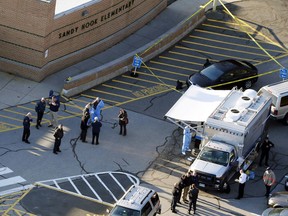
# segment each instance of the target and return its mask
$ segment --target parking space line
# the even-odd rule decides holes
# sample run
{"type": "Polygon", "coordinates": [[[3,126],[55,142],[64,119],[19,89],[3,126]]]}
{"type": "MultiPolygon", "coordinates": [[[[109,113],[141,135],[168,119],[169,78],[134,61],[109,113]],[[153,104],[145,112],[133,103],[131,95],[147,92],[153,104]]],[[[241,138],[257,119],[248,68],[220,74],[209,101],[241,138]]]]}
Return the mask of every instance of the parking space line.
{"type": "MultiPolygon", "coordinates": [[[[195,49],[185,47],[181,46],[174,46],[177,48],[181,49],[194,51],[196,52],[208,54],[218,56],[229,58],[242,59],[240,60],[253,61],[250,59],[244,58],[240,58],[236,56],[229,55],[225,55],[223,54],[210,52],[206,51],[202,51],[195,49]]],[[[255,59],[254,61],[256,61],[255,59]]],[[[257,62],[259,62],[258,60],[257,62]]]]}
{"type": "Polygon", "coordinates": [[[122,98],[130,99],[132,97],[129,97],[122,95],[117,94],[109,92],[107,92],[95,89],[91,89],[91,91],[105,94],[110,95],[116,96],[122,98]]]}
{"type": "MultiPolygon", "coordinates": [[[[213,32],[201,29],[195,29],[195,32],[200,32],[206,34],[217,35],[223,37],[232,38],[241,40],[250,41],[252,42],[251,38],[245,38],[233,35],[228,35],[216,32],[213,32]]],[[[273,44],[263,41],[255,39],[258,43],[265,44],[269,44],[273,45],[273,44]]],[[[192,36],[194,35],[189,35],[189,37],[192,36]]]]}
{"type": "Polygon", "coordinates": [[[202,64],[195,62],[188,61],[174,58],[169,57],[165,56],[159,56],[160,59],[165,59],[174,61],[184,63],[195,65],[201,65],[202,67],[202,64]]]}
{"type": "Polygon", "coordinates": [[[159,68],[150,67],[148,68],[154,71],[158,71],[163,72],[169,74],[173,74],[181,76],[183,76],[187,77],[187,74],[179,73],[173,71],[161,69],[159,68]]]}
{"type": "Polygon", "coordinates": [[[102,180],[101,180],[99,176],[98,175],[100,174],[94,174],[94,175],[103,186],[110,194],[113,198],[116,203],[117,199],[111,191],[102,180]]]}
{"type": "Polygon", "coordinates": [[[102,86],[109,88],[110,88],[114,89],[128,92],[133,92],[130,90],[126,89],[114,86],[106,84],[102,84],[102,86]]]}
{"type": "MultiPolygon", "coordinates": [[[[9,119],[14,120],[20,122],[24,121],[22,120],[24,119],[20,119],[12,117],[5,115],[1,115],[0,113],[0,116],[6,119],[9,119]]],[[[22,113],[23,117],[24,117],[25,114],[22,113]]]]}
{"type": "MultiPolygon", "coordinates": [[[[256,49],[260,51],[262,51],[258,46],[254,46],[256,47],[241,44],[228,42],[227,41],[217,40],[209,38],[201,37],[192,35],[188,36],[191,38],[202,39],[202,40],[214,42],[219,43],[231,45],[241,47],[246,47],[252,49],[256,49]]],[[[283,51],[278,50],[266,49],[267,51],[274,52],[278,52],[282,53],[283,51]]]]}
{"type": "MultiPolygon", "coordinates": [[[[219,50],[232,51],[236,53],[240,53],[249,54],[257,56],[267,57],[267,55],[265,54],[255,53],[247,51],[237,50],[236,50],[232,48],[226,48],[218,46],[205,44],[201,43],[194,42],[185,40],[182,40],[183,43],[186,43],[196,45],[201,45],[201,47],[215,48],[215,49],[219,50]]],[[[201,53],[201,50],[197,50],[200,51],[201,53]]]]}
{"type": "Polygon", "coordinates": [[[122,190],[125,194],[126,191],[120,183],[114,176],[114,174],[113,176],[111,172],[109,172],[109,174],[117,184],[122,190]]]}
{"type": "Polygon", "coordinates": [[[81,176],[82,179],[90,189],[95,196],[96,196],[98,200],[102,201],[101,197],[100,197],[94,189],[86,179],[84,176],[81,176]]]}
{"type": "Polygon", "coordinates": [[[141,88],[146,88],[146,86],[144,86],[132,83],[128,82],[121,81],[119,80],[114,80],[113,78],[112,82],[115,82],[127,85],[132,86],[138,87],[141,88]]]}
{"type": "Polygon", "coordinates": [[[7,173],[12,173],[13,172],[10,168],[6,167],[2,167],[1,169],[0,167],[0,175],[9,174],[7,173]]]}
{"type": "MultiPolygon", "coordinates": [[[[104,101],[108,102],[113,103],[118,103],[118,101],[110,100],[102,97],[103,101],[106,102],[104,101]]],[[[95,96],[93,96],[85,94],[81,94],[81,96],[88,98],[95,99],[95,96]]],[[[72,99],[80,102],[84,102],[83,103],[85,102],[85,105],[91,102],[91,101],[86,102],[86,101],[79,99],[74,98],[72,99]]],[[[84,106],[83,107],[84,109],[84,106]]]]}
{"type": "MultiPolygon", "coordinates": [[[[141,81],[150,83],[160,85],[158,84],[162,85],[161,84],[163,85],[163,83],[159,82],[157,82],[149,80],[143,79],[138,77],[136,78],[124,75],[123,76],[123,77],[131,79],[135,79],[141,81]]],[[[169,85],[166,84],[166,85],[171,87],[171,88],[175,86],[169,85]]],[[[147,74],[143,73],[141,74],[149,76],[147,74]]],[[[150,76],[154,76],[155,77],[154,75],[149,74],[150,76]]],[[[138,71],[137,73],[139,73],[138,71]]]]}
{"type": "Polygon", "coordinates": [[[182,53],[175,51],[167,51],[170,53],[182,56],[188,57],[195,58],[203,60],[206,60],[208,58],[204,57],[197,56],[190,54],[182,53]]]}
{"type": "Polygon", "coordinates": [[[174,68],[183,69],[183,70],[192,71],[197,71],[197,70],[185,67],[178,66],[170,64],[165,63],[152,60],[150,62],[155,64],[167,66],[174,68]]]}
{"type": "Polygon", "coordinates": [[[31,111],[34,111],[34,109],[26,107],[21,105],[17,105],[16,107],[19,108],[31,111]]]}
{"type": "Polygon", "coordinates": [[[78,189],[74,183],[71,179],[71,178],[68,177],[68,180],[74,189],[77,193],[77,194],[82,195],[82,194],[78,189]]]}
{"type": "Polygon", "coordinates": [[[6,179],[0,180],[0,187],[3,187],[15,184],[21,183],[26,181],[25,179],[20,176],[13,176],[15,177],[11,177],[6,179]]]}
{"type": "MultiPolygon", "coordinates": [[[[177,80],[174,78],[172,78],[161,76],[148,73],[147,72],[145,73],[138,71],[140,72],[136,72],[142,75],[152,77],[156,77],[162,80],[166,80],[175,81],[177,80]]],[[[164,83],[159,82],[158,84],[162,84],[164,83]]]]}

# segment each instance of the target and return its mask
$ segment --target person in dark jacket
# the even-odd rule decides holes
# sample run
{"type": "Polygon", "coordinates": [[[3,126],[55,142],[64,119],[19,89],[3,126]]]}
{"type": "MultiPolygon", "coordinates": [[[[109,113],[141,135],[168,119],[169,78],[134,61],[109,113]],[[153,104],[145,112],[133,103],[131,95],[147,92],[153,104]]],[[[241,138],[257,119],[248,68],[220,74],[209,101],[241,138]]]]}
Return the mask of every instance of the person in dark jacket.
{"type": "Polygon", "coordinates": [[[92,123],[92,145],[94,144],[95,136],[96,138],[96,145],[100,144],[99,143],[99,139],[100,129],[102,127],[102,123],[99,121],[98,117],[94,117],[94,121],[92,123]]]}
{"type": "Polygon", "coordinates": [[[40,127],[42,126],[41,123],[46,107],[46,102],[44,97],[42,97],[41,100],[36,103],[35,110],[37,114],[36,128],[39,129],[39,125],[40,127]]]}
{"type": "Polygon", "coordinates": [[[174,186],[172,192],[172,196],[171,209],[173,213],[176,213],[176,206],[180,196],[181,196],[180,189],[179,190],[179,185],[178,183],[174,183],[174,186]]]}
{"type": "Polygon", "coordinates": [[[58,152],[61,152],[60,148],[62,137],[63,139],[64,134],[63,125],[61,124],[60,123],[58,127],[56,127],[56,128],[53,135],[54,135],[55,139],[53,151],[54,154],[58,154],[58,152]]]}
{"type": "Polygon", "coordinates": [[[184,186],[183,191],[182,199],[184,203],[188,202],[187,197],[188,192],[191,185],[192,184],[191,171],[189,171],[182,177],[184,186]]]}
{"type": "Polygon", "coordinates": [[[89,127],[88,125],[88,121],[90,117],[90,114],[89,116],[87,115],[83,115],[81,119],[81,123],[80,127],[81,129],[80,140],[83,140],[81,141],[85,143],[87,142],[86,139],[87,131],[89,127]]]}
{"type": "Polygon", "coordinates": [[[193,209],[195,215],[196,212],[196,205],[198,197],[199,191],[199,190],[194,183],[193,185],[192,183],[191,190],[189,192],[189,206],[188,213],[189,215],[193,204],[193,209]]]}
{"type": "Polygon", "coordinates": [[[261,147],[261,152],[262,150],[259,163],[259,166],[262,166],[262,162],[265,157],[265,166],[269,166],[268,162],[269,158],[269,154],[271,147],[274,147],[274,143],[273,143],[269,140],[269,136],[267,136],[264,141],[261,147]]]}
{"type": "Polygon", "coordinates": [[[52,98],[50,102],[49,103],[51,117],[51,121],[49,126],[47,127],[53,127],[54,125],[58,125],[58,113],[60,105],[60,103],[57,99],[57,97],[53,96],[52,97],[52,98]]]}
{"type": "Polygon", "coordinates": [[[128,117],[127,113],[124,109],[120,109],[118,116],[119,120],[120,131],[119,134],[122,135],[122,130],[123,132],[123,136],[126,136],[127,133],[126,126],[128,123],[128,117]]]}
{"type": "Polygon", "coordinates": [[[30,141],[29,143],[28,139],[30,135],[30,122],[32,122],[32,115],[29,111],[25,117],[24,116],[23,123],[23,130],[22,141],[28,144],[30,144],[30,141]]]}

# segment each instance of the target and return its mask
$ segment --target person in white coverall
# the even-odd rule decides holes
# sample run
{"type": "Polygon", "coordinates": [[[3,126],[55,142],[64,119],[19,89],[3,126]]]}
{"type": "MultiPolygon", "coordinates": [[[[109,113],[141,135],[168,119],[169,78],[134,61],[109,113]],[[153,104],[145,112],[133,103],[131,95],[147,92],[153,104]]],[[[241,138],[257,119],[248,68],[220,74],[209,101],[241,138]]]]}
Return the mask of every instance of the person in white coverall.
{"type": "Polygon", "coordinates": [[[189,127],[190,126],[185,126],[183,133],[183,138],[182,153],[184,155],[186,155],[186,151],[191,151],[190,146],[192,135],[191,131],[189,127]]]}

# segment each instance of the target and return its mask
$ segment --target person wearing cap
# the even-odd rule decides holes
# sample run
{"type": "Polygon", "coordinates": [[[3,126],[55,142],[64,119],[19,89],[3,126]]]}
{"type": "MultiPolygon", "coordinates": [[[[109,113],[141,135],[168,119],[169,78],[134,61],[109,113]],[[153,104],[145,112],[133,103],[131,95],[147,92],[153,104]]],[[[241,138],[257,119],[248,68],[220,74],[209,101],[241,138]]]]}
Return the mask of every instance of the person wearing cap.
{"type": "Polygon", "coordinates": [[[46,102],[44,97],[42,97],[41,100],[36,103],[35,110],[37,114],[36,127],[38,130],[40,125],[40,127],[42,126],[41,123],[46,107],[46,102]]]}
{"type": "Polygon", "coordinates": [[[259,163],[259,166],[262,166],[262,162],[265,157],[265,166],[269,166],[268,162],[269,158],[269,154],[271,147],[274,147],[274,143],[273,143],[269,140],[269,136],[267,135],[265,138],[265,139],[261,147],[261,152],[262,150],[259,163]]]}
{"type": "Polygon", "coordinates": [[[30,144],[30,141],[29,143],[28,139],[30,135],[30,122],[32,122],[32,115],[29,111],[24,118],[23,121],[23,130],[22,141],[28,144],[30,144]]]}
{"type": "Polygon", "coordinates": [[[266,171],[264,172],[263,177],[264,184],[266,188],[266,192],[265,195],[268,199],[268,197],[270,193],[271,186],[275,184],[276,182],[276,178],[275,174],[271,169],[270,167],[267,167],[266,171]]]}
{"type": "Polygon", "coordinates": [[[94,117],[94,121],[92,123],[92,145],[94,144],[95,136],[96,138],[96,145],[100,144],[99,143],[99,139],[100,129],[102,127],[102,123],[99,121],[98,117],[94,117]]]}
{"type": "Polygon", "coordinates": [[[53,135],[54,135],[55,139],[53,151],[54,154],[58,154],[58,152],[61,152],[60,148],[62,137],[63,139],[64,134],[63,125],[61,124],[59,124],[56,128],[53,135]]]}

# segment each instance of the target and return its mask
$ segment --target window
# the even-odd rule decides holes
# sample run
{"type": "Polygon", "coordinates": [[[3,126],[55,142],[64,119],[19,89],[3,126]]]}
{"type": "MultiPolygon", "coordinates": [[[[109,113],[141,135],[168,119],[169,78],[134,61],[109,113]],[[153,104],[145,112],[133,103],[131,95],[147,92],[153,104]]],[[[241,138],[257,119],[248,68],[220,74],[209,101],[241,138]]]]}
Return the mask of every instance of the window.
{"type": "Polygon", "coordinates": [[[288,96],[285,96],[281,98],[280,107],[287,106],[288,104],[288,96]]]}
{"type": "Polygon", "coordinates": [[[150,206],[149,200],[143,208],[142,211],[141,216],[148,216],[152,209],[151,204],[150,206]]]}

